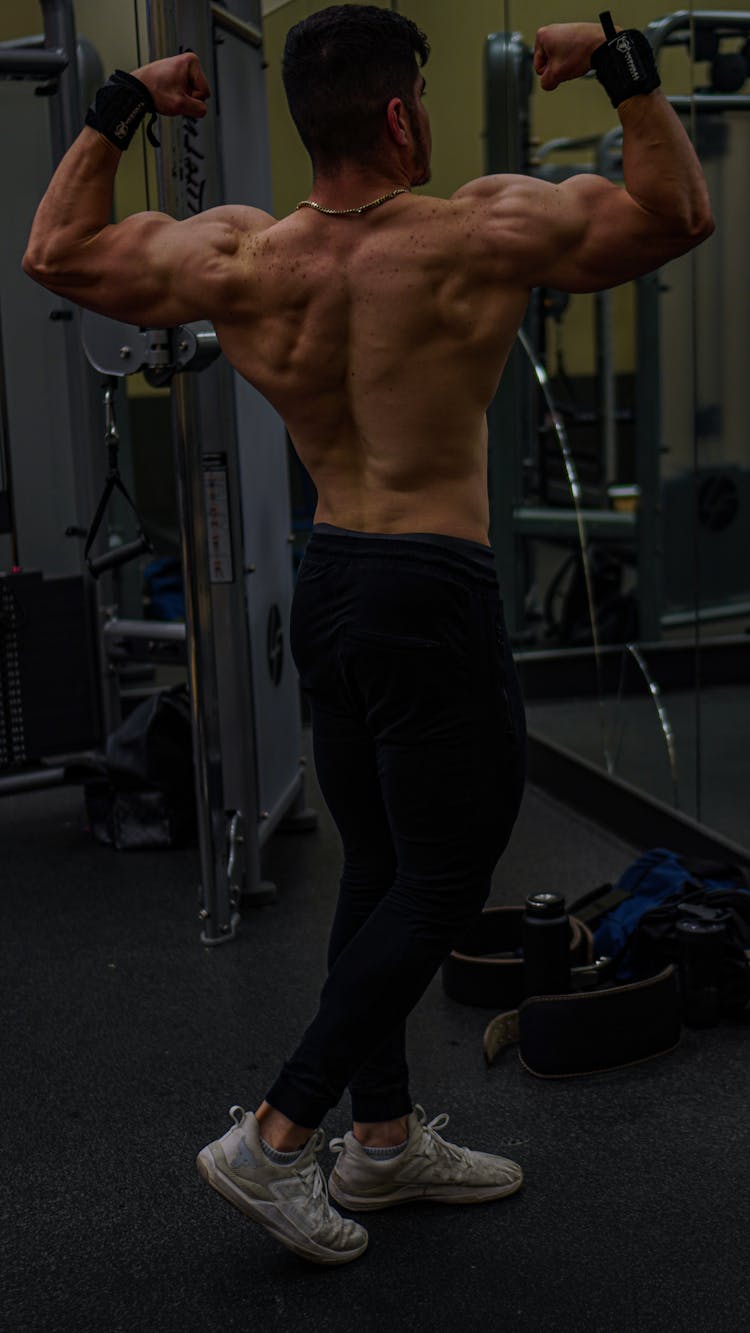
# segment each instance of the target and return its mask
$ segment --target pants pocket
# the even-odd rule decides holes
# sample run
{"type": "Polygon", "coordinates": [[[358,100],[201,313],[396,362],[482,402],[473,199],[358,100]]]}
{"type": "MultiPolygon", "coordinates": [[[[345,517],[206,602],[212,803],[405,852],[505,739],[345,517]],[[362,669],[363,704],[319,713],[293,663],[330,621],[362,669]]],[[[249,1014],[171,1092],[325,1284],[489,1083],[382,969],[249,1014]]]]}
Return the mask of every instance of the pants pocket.
{"type": "Polygon", "coordinates": [[[435,650],[444,646],[439,640],[402,635],[382,634],[372,631],[356,629],[351,629],[346,632],[347,639],[370,644],[375,647],[399,650],[435,650]]]}

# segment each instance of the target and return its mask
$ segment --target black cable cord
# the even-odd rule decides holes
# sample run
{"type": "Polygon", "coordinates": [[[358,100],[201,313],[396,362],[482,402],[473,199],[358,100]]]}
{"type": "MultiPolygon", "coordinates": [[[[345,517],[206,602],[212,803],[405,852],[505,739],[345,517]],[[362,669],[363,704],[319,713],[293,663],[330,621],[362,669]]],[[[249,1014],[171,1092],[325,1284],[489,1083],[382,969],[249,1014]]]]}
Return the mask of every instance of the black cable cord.
{"type": "MultiPolygon", "coordinates": [[[[693,250],[691,256],[691,343],[693,394],[693,477],[695,539],[693,545],[695,664],[695,792],[696,820],[701,823],[702,811],[702,648],[700,610],[702,565],[701,554],[701,537],[699,517],[698,476],[700,458],[697,426],[699,401],[698,368],[698,262],[697,251],[693,250]]],[[[696,31],[693,0],[690,0],[690,36],[691,86],[693,82],[696,31]]],[[[693,145],[697,153],[697,108],[695,102],[695,89],[691,87],[690,131],[693,145]]]]}

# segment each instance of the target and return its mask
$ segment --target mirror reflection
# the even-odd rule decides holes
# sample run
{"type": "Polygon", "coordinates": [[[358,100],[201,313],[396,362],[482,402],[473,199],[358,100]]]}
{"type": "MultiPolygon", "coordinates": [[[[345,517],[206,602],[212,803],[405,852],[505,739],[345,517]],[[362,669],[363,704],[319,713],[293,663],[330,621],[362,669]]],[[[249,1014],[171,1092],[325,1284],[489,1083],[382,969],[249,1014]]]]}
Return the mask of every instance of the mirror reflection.
{"type": "MultiPolygon", "coordinates": [[[[750,500],[750,406],[745,390],[748,362],[742,322],[750,281],[747,237],[750,232],[750,14],[709,7],[656,17],[646,4],[635,4],[622,21],[644,29],[657,56],[663,86],[698,151],[708,183],[717,229],[696,251],[635,282],[589,297],[538,288],[491,416],[493,535],[507,615],[524,683],[530,729],[741,844],[750,836],[743,792],[750,724],[746,687],[750,606],[750,555],[746,510],[750,500]]],[[[593,79],[578,82],[571,96],[541,94],[531,63],[537,15],[505,6],[506,29],[489,37],[486,51],[487,171],[520,171],[555,183],[587,171],[623,183],[622,134],[618,117],[593,79]]]]}

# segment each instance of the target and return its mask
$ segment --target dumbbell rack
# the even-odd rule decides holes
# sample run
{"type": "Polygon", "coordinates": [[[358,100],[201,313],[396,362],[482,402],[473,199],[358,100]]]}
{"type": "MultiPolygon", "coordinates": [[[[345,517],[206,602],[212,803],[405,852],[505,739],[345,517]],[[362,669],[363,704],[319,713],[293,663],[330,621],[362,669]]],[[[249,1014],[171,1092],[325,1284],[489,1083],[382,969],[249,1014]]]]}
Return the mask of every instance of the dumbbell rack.
{"type": "Polygon", "coordinates": [[[21,667],[18,637],[18,604],[9,579],[1,579],[0,584],[0,636],[3,644],[0,653],[0,769],[23,762],[27,759],[21,685],[21,667]]]}

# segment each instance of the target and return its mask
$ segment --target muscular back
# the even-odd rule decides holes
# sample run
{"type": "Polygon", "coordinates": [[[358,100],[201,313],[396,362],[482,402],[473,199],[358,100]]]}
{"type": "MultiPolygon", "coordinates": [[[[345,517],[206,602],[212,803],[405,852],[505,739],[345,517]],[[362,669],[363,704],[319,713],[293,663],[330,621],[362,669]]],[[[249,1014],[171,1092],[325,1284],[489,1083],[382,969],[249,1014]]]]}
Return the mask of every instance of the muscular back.
{"type": "MultiPolygon", "coordinates": [[[[203,318],[212,319],[228,359],[277,407],[319,491],[318,519],[370,532],[437,531],[487,542],[486,413],[533,286],[588,293],[626,282],[690,251],[713,233],[714,225],[704,176],[685,128],[659,89],[621,102],[624,190],[596,175],[582,174],[557,186],[526,176],[481,177],[458,190],[450,200],[400,195],[367,214],[344,219],[304,210],[278,222],[255,208],[224,205],[182,221],[147,211],[113,224],[109,221],[119,153],[108,139],[87,125],[63,158],[34,217],[23,269],[43,286],[94,311],[145,327],[168,328],[203,318]]],[[[412,110],[399,96],[389,100],[382,135],[382,162],[338,182],[333,197],[350,198],[355,184],[428,180],[431,139],[423,98],[426,83],[416,67],[412,110]]],[[[203,116],[210,89],[192,52],[139,68],[159,114],[203,116]]],[[[585,73],[603,36],[599,24],[573,24],[541,29],[534,61],[546,89],[585,73]]]]}
{"type": "Polygon", "coordinates": [[[318,491],[317,520],[359,530],[442,532],[488,543],[486,412],[526,307],[529,288],[512,285],[472,222],[467,202],[411,197],[394,199],[366,216],[333,219],[306,209],[245,238],[236,256],[236,277],[223,317],[215,321],[222,348],[233,364],[277,408],[318,491]]]}

